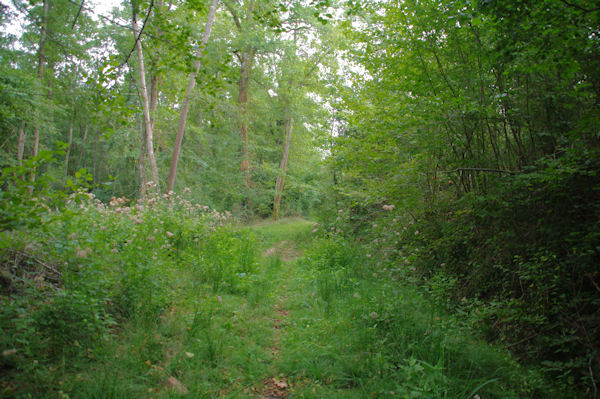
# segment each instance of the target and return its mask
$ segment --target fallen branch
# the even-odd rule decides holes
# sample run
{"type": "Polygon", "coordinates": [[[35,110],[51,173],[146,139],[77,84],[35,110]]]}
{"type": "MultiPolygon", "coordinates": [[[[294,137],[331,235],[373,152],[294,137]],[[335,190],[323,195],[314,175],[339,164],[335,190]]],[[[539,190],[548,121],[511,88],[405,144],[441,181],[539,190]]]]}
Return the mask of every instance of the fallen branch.
{"type": "Polygon", "coordinates": [[[44,260],[26,251],[23,250],[16,253],[20,254],[23,258],[28,259],[30,259],[34,261],[39,265],[43,267],[47,270],[51,272],[56,275],[57,278],[60,278],[62,275],[62,273],[54,267],[45,262],[44,260]]]}
{"type": "Polygon", "coordinates": [[[29,256],[33,259],[37,262],[37,263],[55,274],[59,277],[62,275],[60,271],[57,270],[53,267],[42,261],[42,260],[30,255],[29,256]]]}

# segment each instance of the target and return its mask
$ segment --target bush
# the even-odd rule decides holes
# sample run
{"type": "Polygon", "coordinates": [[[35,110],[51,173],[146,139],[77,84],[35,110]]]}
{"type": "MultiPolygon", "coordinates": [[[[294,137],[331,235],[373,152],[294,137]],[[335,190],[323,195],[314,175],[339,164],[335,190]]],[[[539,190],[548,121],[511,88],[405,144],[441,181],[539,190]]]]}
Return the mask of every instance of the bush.
{"type": "MultiPolygon", "coordinates": [[[[15,223],[23,217],[20,212],[3,220],[11,230],[3,234],[0,256],[3,271],[1,280],[0,317],[3,333],[0,339],[0,349],[10,355],[2,355],[0,367],[9,376],[7,380],[41,378],[31,386],[49,383],[50,375],[36,374],[35,368],[53,369],[64,359],[86,359],[114,340],[127,324],[145,329],[159,322],[178,294],[178,289],[209,282],[216,291],[244,291],[257,268],[254,238],[248,230],[238,231],[230,226],[234,221],[229,213],[220,213],[175,195],[152,197],[132,203],[124,198],[114,198],[106,205],[89,193],[55,194],[47,187],[43,198],[54,196],[65,200],[60,207],[31,210],[31,223],[15,223]]],[[[30,194],[26,188],[10,194],[27,209],[33,200],[20,198],[30,194]]]]}
{"type": "MultiPolygon", "coordinates": [[[[516,353],[527,359],[538,360],[554,375],[567,385],[590,386],[600,373],[595,339],[600,333],[600,317],[597,311],[600,300],[600,275],[597,268],[600,251],[600,158],[598,153],[579,152],[572,150],[557,159],[546,159],[521,174],[514,176],[485,194],[471,194],[447,208],[423,216],[419,222],[420,235],[405,234],[412,251],[420,247],[420,255],[415,258],[419,274],[431,279],[435,277],[457,279],[458,283],[443,285],[455,300],[472,298],[488,304],[479,317],[490,338],[506,341],[516,353]]],[[[430,279],[430,287],[436,287],[430,279]]]]}

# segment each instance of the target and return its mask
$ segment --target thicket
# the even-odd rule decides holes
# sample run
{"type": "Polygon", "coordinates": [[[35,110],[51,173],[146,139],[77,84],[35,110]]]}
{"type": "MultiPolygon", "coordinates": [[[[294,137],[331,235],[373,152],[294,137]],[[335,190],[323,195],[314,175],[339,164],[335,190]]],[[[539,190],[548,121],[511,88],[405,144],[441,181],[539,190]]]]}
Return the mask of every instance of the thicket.
{"type": "MultiPolygon", "coordinates": [[[[388,204],[354,204],[344,209],[345,200],[338,196],[339,211],[326,213],[324,218],[325,233],[334,239],[339,235],[364,246],[366,253],[358,253],[344,240],[324,253],[324,260],[315,263],[325,269],[350,262],[355,258],[363,259],[378,273],[387,270],[402,284],[411,282],[425,288],[434,299],[491,342],[500,342],[524,364],[538,365],[565,393],[575,388],[581,397],[595,396],[598,372],[598,340],[600,325],[597,309],[600,304],[600,276],[597,268],[600,255],[600,164],[597,152],[591,151],[572,151],[559,158],[543,160],[519,174],[489,182],[486,193],[468,193],[453,201],[437,202],[435,207],[408,212],[388,204]]],[[[325,287],[336,286],[340,271],[317,279],[325,287]]],[[[354,267],[353,274],[368,275],[369,271],[354,267]]]]}
{"type": "Polygon", "coordinates": [[[599,252],[599,142],[598,9],[590,2],[493,0],[480,2],[446,1],[406,2],[388,7],[373,3],[365,9],[363,28],[348,28],[348,36],[362,44],[351,58],[365,68],[367,77],[345,93],[338,106],[341,134],[332,140],[331,170],[335,177],[327,222],[336,229],[370,243],[380,254],[396,259],[406,278],[414,278],[455,309],[470,315],[491,340],[501,340],[521,358],[539,363],[564,386],[576,386],[583,396],[597,396],[600,361],[598,349],[599,320],[596,311],[600,298],[598,266],[599,252]]]}
{"type": "MultiPolygon", "coordinates": [[[[255,238],[252,233],[240,227],[232,216],[190,201],[185,195],[151,195],[133,202],[125,198],[113,198],[107,203],[101,202],[90,193],[78,190],[69,194],[54,191],[38,179],[33,194],[28,193],[31,183],[13,169],[2,169],[2,232],[0,236],[0,322],[2,326],[0,367],[2,371],[0,390],[3,396],[23,395],[44,396],[59,392],[65,375],[72,373],[119,340],[120,335],[129,327],[154,326],[172,305],[181,289],[204,292],[244,294],[253,283],[257,271],[255,238]]],[[[29,176],[30,169],[23,167],[24,175],[29,176]]]]}
{"type": "Polygon", "coordinates": [[[600,303],[600,277],[598,273],[600,242],[600,163],[597,154],[587,153],[582,157],[563,156],[559,159],[542,162],[524,173],[511,178],[482,195],[468,195],[451,205],[422,216],[405,237],[414,256],[415,273],[437,283],[444,281],[442,288],[458,303],[463,299],[479,311],[478,322],[490,339],[504,341],[521,357],[537,362],[566,384],[583,386],[591,395],[597,382],[598,337],[600,333],[600,320],[597,310],[600,303]]]}
{"type": "MultiPolygon", "coordinates": [[[[440,297],[432,298],[416,287],[408,267],[399,264],[395,257],[382,258],[370,242],[358,243],[354,237],[345,237],[344,233],[318,228],[318,238],[297,265],[302,274],[303,291],[313,292],[312,298],[305,299],[292,310],[307,325],[291,328],[283,361],[283,369],[292,374],[300,371],[309,378],[324,380],[334,387],[362,389],[365,395],[379,395],[383,397],[435,397],[470,398],[476,395],[491,398],[552,398],[575,397],[576,393],[545,378],[539,367],[521,367],[502,345],[492,346],[485,342],[479,326],[456,314],[455,309],[445,309],[440,297]]],[[[347,215],[342,214],[338,228],[346,227],[341,222],[347,215]]]]}

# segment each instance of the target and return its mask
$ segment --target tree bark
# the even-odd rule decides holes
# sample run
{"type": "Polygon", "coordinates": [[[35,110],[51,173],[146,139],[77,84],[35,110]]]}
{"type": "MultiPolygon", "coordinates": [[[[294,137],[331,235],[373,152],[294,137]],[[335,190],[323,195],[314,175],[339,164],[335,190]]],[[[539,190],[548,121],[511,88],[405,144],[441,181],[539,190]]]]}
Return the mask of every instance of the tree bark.
{"type": "Polygon", "coordinates": [[[97,181],[97,171],[98,157],[98,153],[99,135],[97,131],[96,130],[96,134],[94,136],[92,162],[92,184],[95,185],[97,181]]]}
{"type": "Polygon", "coordinates": [[[147,90],[145,75],[145,71],[143,51],[137,25],[137,19],[135,9],[133,9],[132,26],[136,42],[135,45],[138,58],[138,67],[140,83],[140,89],[142,100],[142,106],[146,136],[146,147],[148,158],[150,162],[152,177],[152,181],[157,185],[156,188],[158,191],[158,170],[153,148],[153,127],[150,115],[150,103],[147,90]]]}
{"type": "Polygon", "coordinates": [[[24,154],[24,148],[26,135],[24,129],[23,124],[19,129],[18,143],[17,152],[17,160],[19,167],[20,165],[21,167],[24,154]]]}
{"type": "Polygon", "coordinates": [[[158,101],[158,94],[159,78],[158,73],[154,73],[151,78],[150,95],[150,114],[151,122],[153,133],[155,132],[155,119],[158,101]]]}
{"type": "Polygon", "coordinates": [[[283,151],[280,163],[280,171],[276,181],[275,192],[275,196],[273,210],[273,218],[278,220],[279,216],[280,203],[284,187],[289,153],[290,144],[292,136],[294,119],[292,115],[288,115],[285,125],[286,135],[283,148],[283,151]]]}
{"type": "Polygon", "coordinates": [[[250,165],[248,149],[247,114],[248,92],[248,87],[250,74],[254,58],[254,52],[251,50],[241,54],[241,75],[238,83],[239,89],[238,102],[240,110],[240,133],[242,141],[242,157],[240,169],[245,176],[246,187],[247,191],[247,200],[248,212],[251,208],[250,199],[250,189],[251,185],[250,170],[250,165]]]}
{"type": "Polygon", "coordinates": [[[168,191],[172,191],[174,188],[177,166],[179,157],[187,119],[187,115],[189,110],[191,95],[196,83],[196,76],[198,73],[201,65],[200,58],[202,56],[202,52],[209,38],[215,18],[217,4],[217,0],[212,0],[207,21],[205,27],[204,33],[199,47],[197,53],[197,58],[194,62],[194,69],[191,74],[182,103],[181,108],[177,133],[172,156],[170,170],[168,180],[168,191]]]}
{"type": "Polygon", "coordinates": [[[71,150],[73,134],[73,125],[71,124],[69,128],[68,144],[67,147],[65,158],[65,176],[68,176],[69,159],[71,150]]]}
{"type": "MultiPolygon", "coordinates": [[[[48,13],[48,0],[43,0],[43,6],[40,39],[38,53],[38,78],[40,85],[40,91],[43,86],[43,79],[45,55],[44,56],[46,38],[48,13]]],[[[37,157],[39,153],[40,120],[39,111],[35,112],[37,113],[34,129],[33,157],[37,157]]],[[[36,172],[35,167],[31,173],[31,179],[32,184],[35,180],[36,172]]],[[[33,187],[31,187],[29,192],[33,192],[33,187]]]]}
{"type": "Polygon", "coordinates": [[[146,183],[145,170],[145,133],[143,127],[143,123],[144,122],[140,121],[139,126],[139,132],[141,140],[140,154],[138,161],[138,174],[140,185],[140,197],[145,197],[147,187],[146,183]]]}
{"type": "Polygon", "coordinates": [[[88,128],[87,123],[84,128],[84,133],[82,139],[81,145],[81,149],[78,166],[78,170],[85,166],[85,146],[87,139],[88,128]]]}

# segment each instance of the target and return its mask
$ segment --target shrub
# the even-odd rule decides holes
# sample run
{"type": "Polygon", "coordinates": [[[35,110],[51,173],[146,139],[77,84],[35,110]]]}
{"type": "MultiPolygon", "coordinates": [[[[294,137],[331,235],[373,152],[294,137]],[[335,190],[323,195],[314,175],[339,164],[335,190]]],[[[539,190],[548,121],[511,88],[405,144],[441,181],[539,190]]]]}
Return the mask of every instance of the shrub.
{"type": "Polygon", "coordinates": [[[406,234],[405,239],[412,251],[421,249],[415,260],[418,271],[429,279],[437,275],[444,279],[457,279],[457,283],[444,285],[453,298],[472,298],[483,301],[489,306],[481,313],[482,329],[489,331],[489,338],[507,341],[513,350],[525,358],[539,360],[553,374],[569,385],[589,386],[600,373],[594,337],[600,335],[600,318],[596,310],[600,302],[597,261],[600,257],[600,156],[596,153],[570,151],[557,159],[546,159],[521,174],[514,176],[485,194],[470,194],[450,207],[423,216],[419,222],[420,236],[406,234]]]}

